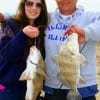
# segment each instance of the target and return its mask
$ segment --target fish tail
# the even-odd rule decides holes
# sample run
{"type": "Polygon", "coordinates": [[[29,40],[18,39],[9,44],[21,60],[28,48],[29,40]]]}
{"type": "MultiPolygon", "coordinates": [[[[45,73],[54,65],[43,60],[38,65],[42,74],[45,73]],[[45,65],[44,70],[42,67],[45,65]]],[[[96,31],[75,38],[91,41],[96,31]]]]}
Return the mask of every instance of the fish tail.
{"type": "Polygon", "coordinates": [[[65,100],[82,100],[82,98],[78,91],[76,91],[70,90],[67,96],[67,99],[65,100]]]}

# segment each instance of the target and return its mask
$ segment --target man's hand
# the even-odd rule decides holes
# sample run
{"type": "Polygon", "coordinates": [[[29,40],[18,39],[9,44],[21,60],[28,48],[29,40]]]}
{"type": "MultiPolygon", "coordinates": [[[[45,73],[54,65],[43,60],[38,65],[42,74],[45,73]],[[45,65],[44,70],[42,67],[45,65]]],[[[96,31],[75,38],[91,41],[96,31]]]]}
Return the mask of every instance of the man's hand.
{"type": "Polygon", "coordinates": [[[85,37],[84,30],[81,28],[75,25],[71,25],[65,30],[64,35],[69,35],[73,33],[77,33],[78,35],[78,39],[79,43],[84,43],[85,41],[85,37]]]}

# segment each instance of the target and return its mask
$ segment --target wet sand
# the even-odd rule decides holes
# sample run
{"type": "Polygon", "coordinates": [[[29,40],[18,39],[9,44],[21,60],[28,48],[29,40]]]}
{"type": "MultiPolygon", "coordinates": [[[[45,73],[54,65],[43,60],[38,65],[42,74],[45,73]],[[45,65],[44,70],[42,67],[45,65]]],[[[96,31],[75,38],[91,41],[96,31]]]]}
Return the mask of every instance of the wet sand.
{"type": "MultiPolygon", "coordinates": [[[[98,87],[99,91],[100,89],[100,43],[98,43],[97,46],[97,57],[96,55],[97,59],[97,71],[98,71],[97,75],[98,87]]],[[[97,100],[100,100],[100,91],[97,95],[97,100]]]]}

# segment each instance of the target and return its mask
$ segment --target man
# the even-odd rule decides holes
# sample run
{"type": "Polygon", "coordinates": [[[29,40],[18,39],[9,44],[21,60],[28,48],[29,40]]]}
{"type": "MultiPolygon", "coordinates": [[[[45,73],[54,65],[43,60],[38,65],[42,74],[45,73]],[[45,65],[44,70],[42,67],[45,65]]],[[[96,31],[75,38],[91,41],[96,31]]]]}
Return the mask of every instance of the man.
{"type": "Polygon", "coordinates": [[[71,34],[72,32],[76,32],[77,33],[79,38],[80,48],[81,53],[85,56],[88,63],[84,65],[81,65],[81,74],[84,78],[86,82],[87,83],[80,84],[78,85],[78,89],[82,97],[82,100],[96,100],[95,95],[98,91],[97,87],[96,74],[96,42],[100,41],[100,13],[86,12],[84,11],[83,7],[77,7],[77,4],[78,0],[56,0],[56,1],[58,8],[55,12],[50,14],[50,23],[46,31],[45,41],[46,57],[45,59],[47,72],[50,78],[45,80],[44,89],[46,94],[44,100],[66,100],[66,97],[69,90],[69,87],[63,84],[62,86],[62,82],[57,78],[57,74],[59,71],[59,66],[58,66],[52,61],[51,57],[55,55],[56,54],[59,47],[63,41],[67,39],[67,36],[71,34]]]}

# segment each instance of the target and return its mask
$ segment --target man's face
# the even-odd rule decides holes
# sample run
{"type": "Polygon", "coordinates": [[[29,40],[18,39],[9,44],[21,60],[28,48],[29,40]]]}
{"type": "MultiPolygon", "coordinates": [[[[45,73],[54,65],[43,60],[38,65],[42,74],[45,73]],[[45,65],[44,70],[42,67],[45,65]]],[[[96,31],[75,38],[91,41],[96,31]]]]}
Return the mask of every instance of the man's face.
{"type": "Polygon", "coordinates": [[[73,13],[76,9],[76,6],[77,0],[56,0],[56,2],[61,13],[64,14],[64,15],[73,13]]]}

